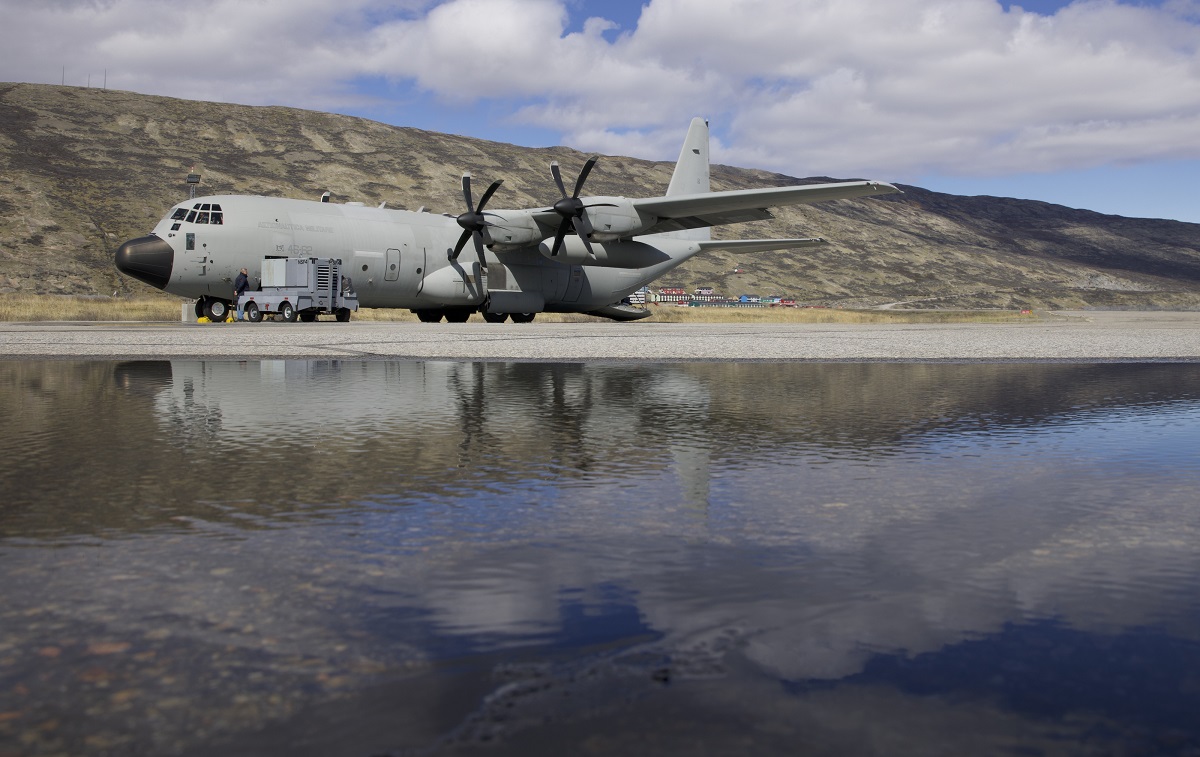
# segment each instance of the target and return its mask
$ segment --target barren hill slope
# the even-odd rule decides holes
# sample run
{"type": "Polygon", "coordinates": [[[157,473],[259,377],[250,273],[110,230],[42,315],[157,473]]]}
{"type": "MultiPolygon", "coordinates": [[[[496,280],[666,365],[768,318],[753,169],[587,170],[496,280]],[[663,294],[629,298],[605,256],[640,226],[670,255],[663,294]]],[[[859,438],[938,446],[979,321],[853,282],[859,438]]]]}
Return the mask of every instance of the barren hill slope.
{"type": "MultiPolygon", "coordinates": [[[[256,107],[188,101],[105,90],[46,85],[0,84],[0,291],[79,293],[146,292],[148,288],[115,272],[111,255],[122,241],[145,234],[172,204],[187,193],[182,178],[192,168],[204,176],[203,193],[248,193],[316,199],[326,189],[338,200],[461,213],[460,174],[469,169],[479,181],[506,180],[491,204],[496,207],[533,207],[558,199],[547,164],[557,158],[571,177],[587,156],[566,148],[534,149],[387,125],[358,118],[277,107],[256,107]]],[[[937,307],[1020,306],[1200,307],[1200,225],[1109,216],[1044,203],[988,197],[959,197],[904,186],[905,195],[777,209],[777,220],[719,228],[714,233],[727,238],[824,235],[832,243],[822,248],[738,256],[722,253],[698,256],[659,284],[692,287],[711,284],[724,294],[789,294],[810,303],[856,305],[908,302],[937,307]]],[[[673,164],[605,156],[588,181],[589,193],[648,197],[663,193],[673,164]]],[[[713,166],[713,189],[748,188],[808,182],[762,171],[713,166]]]]}

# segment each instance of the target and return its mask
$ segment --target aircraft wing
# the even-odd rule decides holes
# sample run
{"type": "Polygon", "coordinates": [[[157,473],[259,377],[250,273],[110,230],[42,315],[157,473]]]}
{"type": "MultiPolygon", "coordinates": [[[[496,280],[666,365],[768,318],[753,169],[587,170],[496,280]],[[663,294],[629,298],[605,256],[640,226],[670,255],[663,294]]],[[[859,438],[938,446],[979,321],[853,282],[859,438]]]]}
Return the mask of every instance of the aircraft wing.
{"type": "Polygon", "coordinates": [[[793,239],[755,239],[733,240],[710,240],[698,241],[702,251],[717,250],[725,250],[737,253],[745,253],[785,249],[790,249],[819,246],[828,243],[824,238],[795,238],[793,239]]]}
{"type": "Polygon", "coordinates": [[[894,185],[871,180],[785,187],[701,193],[632,200],[635,209],[658,217],[659,221],[653,226],[638,233],[647,234],[691,229],[756,220],[765,220],[774,218],[766,208],[901,192],[894,185]]]}

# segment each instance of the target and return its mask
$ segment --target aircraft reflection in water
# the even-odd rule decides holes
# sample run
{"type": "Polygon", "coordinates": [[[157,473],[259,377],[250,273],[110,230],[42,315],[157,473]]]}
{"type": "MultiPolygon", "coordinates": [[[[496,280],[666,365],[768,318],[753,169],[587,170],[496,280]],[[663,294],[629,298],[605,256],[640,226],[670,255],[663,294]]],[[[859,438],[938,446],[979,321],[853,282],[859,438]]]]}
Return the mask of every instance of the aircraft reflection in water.
{"type": "MultiPolygon", "coordinates": [[[[13,422],[1,457],[14,480],[0,549],[11,574],[0,617],[15,650],[50,644],[28,619],[48,601],[70,629],[103,626],[113,639],[143,639],[151,630],[172,640],[125,680],[219,717],[239,695],[269,710],[258,684],[195,665],[232,646],[313,707],[287,726],[313,735],[313,754],[350,731],[364,733],[356,754],[487,739],[518,751],[545,728],[594,738],[614,752],[621,737],[699,738],[730,752],[752,722],[761,753],[861,752],[885,742],[911,753],[951,743],[963,753],[1052,750],[1089,739],[1114,753],[1169,733],[1175,745],[1200,746],[1192,717],[1200,698],[1184,678],[1200,664],[1200,537],[1194,494],[1200,486],[1200,365],[607,365],[179,361],[116,364],[112,374],[76,381],[72,364],[48,363],[6,385],[28,387],[1,399],[13,422]],[[445,671],[413,683],[419,662],[478,660],[492,694],[447,715],[457,697],[445,671]],[[22,412],[55,386],[88,413],[22,412]],[[110,416],[122,425],[109,453],[81,441],[110,416]],[[356,706],[332,729],[320,704],[348,695],[356,706]],[[75,476],[39,476],[25,457],[49,448],[53,467],[75,476]],[[327,691],[309,670],[352,682],[327,691]],[[63,429],[54,443],[29,444],[44,429],[63,429]],[[24,532],[25,512],[55,513],[24,532]],[[396,724],[379,743],[366,740],[384,722],[396,724]]],[[[111,710],[111,696],[63,685],[64,709],[111,710]]]]}

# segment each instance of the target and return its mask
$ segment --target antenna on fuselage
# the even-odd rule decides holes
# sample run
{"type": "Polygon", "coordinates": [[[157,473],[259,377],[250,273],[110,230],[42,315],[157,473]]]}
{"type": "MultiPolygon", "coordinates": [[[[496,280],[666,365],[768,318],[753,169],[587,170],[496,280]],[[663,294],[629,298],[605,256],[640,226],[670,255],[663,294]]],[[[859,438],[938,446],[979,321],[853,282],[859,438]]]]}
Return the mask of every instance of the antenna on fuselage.
{"type": "Polygon", "coordinates": [[[189,188],[189,199],[194,199],[196,195],[196,189],[201,180],[201,175],[197,173],[191,172],[186,176],[186,182],[189,188]]]}

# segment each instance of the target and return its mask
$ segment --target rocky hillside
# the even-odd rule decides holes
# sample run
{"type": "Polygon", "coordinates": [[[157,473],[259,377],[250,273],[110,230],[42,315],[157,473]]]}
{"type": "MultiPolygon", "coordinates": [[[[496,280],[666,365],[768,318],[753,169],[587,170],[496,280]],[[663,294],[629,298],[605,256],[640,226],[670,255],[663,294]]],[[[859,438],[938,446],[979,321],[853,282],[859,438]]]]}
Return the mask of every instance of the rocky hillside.
{"type": "MultiPolygon", "coordinates": [[[[337,200],[460,213],[459,175],[469,169],[480,182],[505,179],[492,207],[545,206],[558,197],[547,164],[557,158],[572,177],[587,156],[567,148],[533,149],[382,124],[357,118],[277,107],[254,107],[188,101],[113,91],[44,85],[0,84],[0,292],[145,293],[150,289],[115,272],[111,256],[120,242],[147,233],[168,207],[186,194],[185,173],[202,173],[204,193],[248,193],[316,199],[326,189],[337,200]]],[[[871,305],[900,302],[927,307],[1200,307],[1200,225],[1109,216],[1038,202],[986,197],[958,197],[904,186],[904,195],[777,209],[777,220],[722,228],[715,233],[732,238],[823,235],[833,243],[819,249],[735,256],[723,253],[699,256],[659,284],[689,287],[712,285],[722,294],[788,294],[814,304],[871,305]]],[[[605,156],[588,181],[589,193],[649,196],[663,193],[673,164],[605,156]]],[[[760,171],[713,166],[714,189],[750,188],[808,181],[760,171]]]]}

